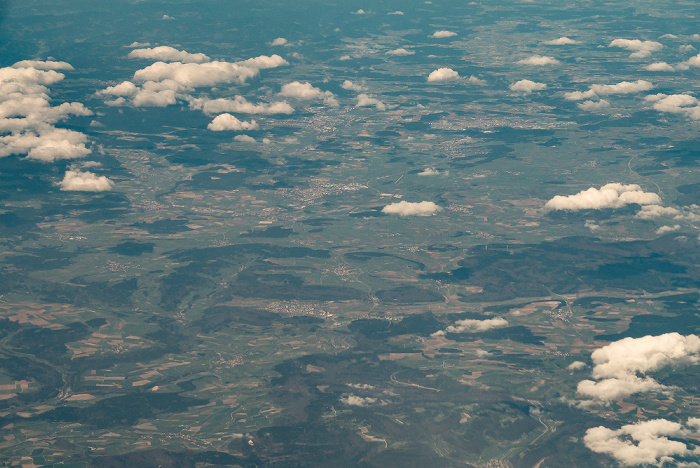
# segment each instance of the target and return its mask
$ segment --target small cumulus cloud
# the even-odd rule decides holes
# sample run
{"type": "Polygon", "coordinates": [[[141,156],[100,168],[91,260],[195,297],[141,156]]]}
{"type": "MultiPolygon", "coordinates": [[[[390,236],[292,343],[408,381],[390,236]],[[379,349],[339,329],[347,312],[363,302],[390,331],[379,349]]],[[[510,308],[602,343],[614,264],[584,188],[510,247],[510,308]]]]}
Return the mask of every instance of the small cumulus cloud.
{"type": "Polygon", "coordinates": [[[645,70],[650,71],[675,71],[674,67],[667,63],[662,61],[663,62],[657,62],[650,64],[645,67],[645,70]]]}
{"type": "Polygon", "coordinates": [[[277,54],[270,56],[261,56],[235,63],[216,61],[199,64],[178,62],[168,63],[157,62],[134,73],[134,79],[141,82],[152,81],[172,80],[184,87],[192,87],[213,86],[230,83],[236,81],[243,83],[247,80],[259,74],[260,70],[274,68],[290,64],[277,54]]]}
{"type": "Polygon", "coordinates": [[[374,106],[376,109],[381,111],[386,110],[386,105],[381,101],[366,94],[359,94],[357,97],[357,107],[370,107],[374,106]]]}
{"type": "Polygon", "coordinates": [[[404,12],[397,10],[398,11],[389,12],[388,15],[396,15],[403,16],[404,14],[404,12]]]}
{"type": "Polygon", "coordinates": [[[275,39],[269,44],[272,46],[282,46],[287,44],[288,43],[287,39],[286,39],[282,37],[279,37],[275,39]]]}
{"type": "Polygon", "coordinates": [[[398,49],[391,50],[385,53],[388,55],[399,56],[405,56],[414,55],[415,53],[414,51],[403,48],[396,48],[398,49]]]}
{"type": "Polygon", "coordinates": [[[543,90],[547,88],[547,84],[535,82],[530,80],[525,79],[516,82],[510,85],[509,89],[515,92],[519,92],[528,95],[535,91],[543,90]]]}
{"type": "Polygon", "coordinates": [[[201,110],[206,114],[216,114],[224,112],[232,112],[250,114],[265,114],[269,115],[276,114],[290,114],[294,112],[294,108],[285,101],[279,101],[271,103],[267,103],[255,104],[248,101],[242,96],[237,95],[232,99],[227,99],[221,98],[212,100],[203,98],[196,98],[190,99],[189,104],[191,109],[201,110]]]}
{"type": "Polygon", "coordinates": [[[474,333],[483,332],[494,329],[507,327],[509,323],[506,319],[499,317],[497,318],[481,320],[471,319],[457,320],[454,325],[450,325],[444,330],[439,331],[432,334],[432,337],[443,336],[447,333],[474,333]]]}
{"type": "Polygon", "coordinates": [[[428,82],[435,82],[448,81],[455,80],[459,78],[459,73],[450,68],[439,68],[430,73],[427,79],[428,82]]]}
{"type": "Polygon", "coordinates": [[[700,206],[694,204],[687,206],[683,206],[679,208],[665,207],[658,205],[651,205],[643,206],[636,216],[642,219],[650,220],[660,217],[669,218],[680,221],[700,222],[700,206]]]}
{"type": "Polygon", "coordinates": [[[635,215],[640,218],[648,220],[653,219],[659,217],[670,217],[674,218],[680,215],[680,210],[672,207],[665,207],[658,205],[646,205],[641,207],[641,210],[635,215]]]}
{"type": "Polygon", "coordinates": [[[21,68],[43,70],[57,70],[70,71],[74,70],[73,66],[66,62],[58,61],[53,61],[49,60],[45,61],[35,60],[25,60],[16,63],[11,66],[11,68],[21,68]]]}
{"type": "Polygon", "coordinates": [[[16,154],[26,154],[27,158],[45,162],[53,162],[59,160],[81,158],[91,153],[90,149],[86,148],[87,136],[79,132],[54,127],[36,132],[29,131],[0,137],[0,157],[16,154]]]}
{"type": "Polygon", "coordinates": [[[696,68],[700,68],[700,54],[699,54],[695,56],[683,62],[682,62],[676,66],[676,69],[681,70],[687,70],[691,68],[692,67],[696,68]]]}
{"type": "Polygon", "coordinates": [[[612,40],[608,47],[618,47],[634,52],[629,56],[632,58],[644,58],[649,56],[654,52],[661,50],[664,46],[660,43],[655,41],[642,41],[638,39],[633,40],[621,39],[612,40]]]}
{"type": "Polygon", "coordinates": [[[663,113],[681,114],[694,120],[700,120],[700,104],[696,97],[686,94],[681,94],[667,95],[659,93],[655,95],[649,95],[644,99],[648,102],[652,102],[653,109],[663,113]]]}
{"type": "Polygon", "coordinates": [[[433,202],[427,201],[418,202],[412,203],[414,202],[400,201],[402,202],[393,203],[386,206],[382,209],[382,213],[393,214],[397,214],[401,216],[425,216],[432,215],[442,210],[442,208],[433,202]]]}
{"type": "Polygon", "coordinates": [[[357,15],[363,15],[367,13],[362,9],[359,9],[355,11],[350,13],[357,15]]]}
{"type": "Polygon", "coordinates": [[[698,430],[696,418],[690,418],[685,426],[679,423],[663,419],[657,419],[641,421],[634,424],[624,425],[619,429],[615,430],[600,426],[588,429],[583,439],[585,446],[590,450],[597,453],[608,455],[623,465],[627,466],[642,465],[666,466],[670,464],[676,466],[697,467],[697,463],[687,464],[683,460],[700,458],[700,445],[681,442],[678,438],[696,438],[698,430]]]}
{"type": "Polygon", "coordinates": [[[175,18],[166,14],[164,14],[161,19],[164,20],[174,20],[175,18]]]}
{"type": "Polygon", "coordinates": [[[591,356],[594,365],[591,376],[596,380],[582,380],[577,387],[577,394],[598,401],[606,402],[638,393],[664,390],[668,388],[645,374],[670,366],[686,364],[697,364],[700,359],[700,338],[695,335],[684,336],[677,333],[669,333],[657,336],[647,336],[639,338],[626,338],[609,344],[593,352],[591,356]]]}
{"type": "Polygon", "coordinates": [[[181,100],[191,100],[190,92],[199,87],[209,87],[236,82],[243,83],[259,74],[261,70],[288,65],[287,61],[278,55],[256,57],[239,62],[211,61],[199,62],[207,56],[200,54],[193,54],[166,47],[150,49],[138,49],[138,55],[156,58],[156,56],[171,54],[173,59],[179,56],[184,60],[188,57],[194,61],[186,63],[182,61],[166,62],[160,60],[135,72],[131,81],[125,82],[134,85],[129,94],[125,94],[126,88],[122,89],[119,85],[97,92],[104,97],[117,96],[115,100],[105,102],[111,105],[155,106],[162,107],[174,104],[181,100]]]}
{"type": "Polygon", "coordinates": [[[360,92],[366,89],[364,86],[346,79],[342,84],[341,87],[346,90],[360,92]]]}
{"type": "Polygon", "coordinates": [[[68,170],[65,174],[64,178],[60,183],[60,190],[65,191],[101,192],[113,190],[114,186],[113,182],[105,176],[98,176],[91,172],[82,172],[78,170],[68,170]]]}
{"type": "Polygon", "coordinates": [[[375,388],[375,386],[368,384],[362,384],[348,383],[347,386],[358,389],[367,390],[371,390],[375,388]]]}
{"type": "Polygon", "coordinates": [[[250,122],[242,121],[230,114],[226,113],[217,116],[207,127],[209,130],[216,131],[234,131],[257,130],[259,127],[255,120],[251,120],[250,122]]]}
{"type": "Polygon", "coordinates": [[[596,221],[590,220],[586,220],[584,223],[584,227],[585,227],[591,230],[591,231],[595,231],[601,228],[602,227],[594,222],[596,221]]]}
{"type": "Polygon", "coordinates": [[[344,396],[340,398],[341,403],[350,406],[356,406],[361,407],[370,406],[377,403],[378,399],[370,397],[363,397],[350,394],[351,395],[344,396]]]}
{"type": "Polygon", "coordinates": [[[578,104],[577,107],[583,110],[588,111],[594,112],[599,111],[603,111],[609,109],[611,106],[609,100],[601,99],[597,101],[588,100],[578,104]]]}
{"type": "Polygon", "coordinates": [[[466,80],[470,83],[476,85],[483,86],[487,85],[487,81],[479,78],[473,75],[472,75],[466,80]]]}
{"type": "Polygon", "coordinates": [[[429,37],[436,38],[445,38],[457,36],[457,33],[456,33],[452,31],[442,30],[438,30],[440,31],[436,31],[429,37]]]}
{"type": "Polygon", "coordinates": [[[183,50],[178,50],[172,47],[166,46],[161,46],[153,48],[145,48],[132,50],[128,55],[129,58],[144,59],[148,59],[169,62],[200,63],[209,62],[210,58],[204,54],[200,53],[191,54],[183,50]]]}
{"type": "Polygon", "coordinates": [[[440,173],[441,172],[435,169],[436,168],[432,168],[428,167],[430,168],[426,168],[421,172],[416,175],[421,176],[428,176],[439,175],[440,173]]]}
{"type": "Polygon", "coordinates": [[[636,93],[649,90],[653,88],[653,84],[645,80],[638,80],[635,82],[624,81],[613,85],[595,84],[591,86],[588,91],[582,92],[577,91],[575,92],[565,93],[564,97],[568,100],[581,100],[610,95],[620,95],[636,93]]]}
{"type": "Polygon", "coordinates": [[[51,162],[62,159],[82,158],[92,152],[85,146],[88,140],[85,134],[72,130],[55,127],[55,124],[72,116],[89,116],[94,114],[81,103],[73,102],[51,106],[48,87],[64,79],[65,75],[55,70],[73,70],[72,66],[65,62],[32,60],[19,62],[12,66],[0,69],[0,133],[7,133],[0,137],[0,157],[16,154],[26,154],[27,158],[45,162],[51,162]]]}
{"type": "Polygon", "coordinates": [[[256,143],[256,139],[248,135],[238,135],[234,137],[234,140],[239,142],[246,143],[256,143]]]}
{"type": "Polygon", "coordinates": [[[323,101],[325,105],[338,108],[339,104],[334,94],[329,91],[322,91],[321,89],[314,87],[308,82],[303,83],[296,81],[294,82],[283,85],[279,94],[281,96],[293,98],[300,100],[312,100],[319,99],[323,101]]]}
{"type": "Polygon", "coordinates": [[[661,235],[676,231],[680,229],[681,227],[680,225],[676,224],[677,225],[669,226],[663,226],[659,227],[656,231],[657,234],[661,235]]]}
{"type": "Polygon", "coordinates": [[[573,372],[574,371],[578,371],[583,369],[587,367],[585,363],[581,361],[574,361],[568,366],[567,367],[568,370],[573,372]]]}
{"type": "Polygon", "coordinates": [[[525,59],[519,60],[517,63],[521,65],[532,66],[539,66],[556,65],[561,62],[553,57],[547,56],[534,55],[525,59]]]}
{"type": "Polygon", "coordinates": [[[559,38],[547,41],[544,42],[545,45],[562,45],[579,44],[580,42],[569,38],[564,36],[559,38]]]}
{"type": "Polygon", "coordinates": [[[643,191],[639,185],[633,184],[626,185],[618,183],[610,183],[603,186],[599,189],[592,187],[573,195],[566,196],[558,195],[548,201],[545,205],[545,210],[567,210],[571,211],[596,209],[615,208],[619,208],[631,204],[647,205],[660,204],[661,200],[658,194],[643,191]]]}

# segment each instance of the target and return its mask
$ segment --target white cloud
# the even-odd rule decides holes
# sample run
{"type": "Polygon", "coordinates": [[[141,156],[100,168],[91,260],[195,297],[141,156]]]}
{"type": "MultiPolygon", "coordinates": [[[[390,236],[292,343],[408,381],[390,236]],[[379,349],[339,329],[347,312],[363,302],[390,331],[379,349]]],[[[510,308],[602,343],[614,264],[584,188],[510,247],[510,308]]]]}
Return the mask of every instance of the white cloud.
{"type": "Polygon", "coordinates": [[[294,82],[283,85],[279,95],[286,97],[295,98],[301,100],[310,100],[321,99],[327,105],[333,107],[338,107],[339,103],[333,93],[329,91],[322,91],[321,89],[314,87],[308,82],[303,83],[296,81],[294,82]]]}
{"type": "Polygon", "coordinates": [[[558,60],[552,57],[546,56],[533,55],[525,59],[519,60],[517,63],[521,65],[536,66],[556,65],[560,63],[558,60]]]}
{"type": "MultiPolygon", "coordinates": [[[[588,429],[583,439],[585,446],[593,452],[609,455],[620,463],[626,466],[641,465],[655,465],[659,467],[668,463],[677,466],[698,466],[698,463],[686,464],[677,458],[695,458],[700,456],[700,448],[696,445],[688,445],[675,439],[697,435],[697,430],[692,430],[678,423],[662,419],[639,421],[635,424],[624,425],[619,430],[613,430],[600,426],[588,429]]],[[[693,417],[687,421],[689,426],[694,426],[693,417]]]]}
{"type": "Polygon", "coordinates": [[[700,54],[699,54],[695,56],[683,62],[682,62],[676,66],[676,69],[681,70],[687,70],[691,67],[695,67],[696,68],[700,67],[700,54]]]}
{"type": "Polygon", "coordinates": [[[676,220],[681,220],[693,222],[697,222],[700,221],[700,206],[696,205],[685,206],[680,209],[669,207],[665,207],[658,205],[646,205],[648,206],[643,206],[636,216],[642,219],[648,220],[660,217],[670,218],[676,220]]]}
{"type": "Polygon", "coordinates": [[[108,87],[103,90],[99,91],[98,94],[115,96],[128,97],[135,95],[137,93],[138,89],[136,85],[130,81],[125,81],[117,85],[108,87]]]}
{"type": "Polygon", "coordinates": [[[675,71],[674,67],[665,62],[661,61],[663,62],[657,62],[650,64],[645,67],[645,70],[650,71],[675,71]]]}
{"type": "Polygon", "coordinates": [[[641,207],[641,210],[635,215],[640,218],[649,220],[658,217],[671,217],[675,218],[676,216],[680,215],[680,211],[678,209],[670,207],[665,207],[658,205],[646,205],[641,207]]]}
{"type": "Polygon", "coordinates": [[[359,94],[357,97],[357,107],[369,107],[373,106],[377,108],[377,110],[381,111],[386,110],[386,105],[381,101],[375,98],[371,97],[366,94],[359,94]]]}
{"type": "Polygon", "coordinates": [[[405,56],[414,55],[415,53],[414,51],[405,49],[406,48],[396,48],[398,49],[391,50],[385,53],[388,55],[399,56],[405,56]]]}
{"type": "Polygon", "coordinates": [[[210,58],[204,54],[200,53],[192,54],[185,51],[178,50],[172,47],[166,46],[161,46],[153,48],[145,48],[132,50],[128,55],[129,58],[147,59],[172,62],[195,63],[200,63],[209,62],[210,58]]]}
{"type": "Polygon", "coordinates": [[[29,159],[34,159],[44,162],[83,157],[92,152],[86,148],[87,137],[82,133],[66,129],[55,128],[54,124],[67,118],[72,115],[87,116],[94,114],[82,104],[77,102],[63,103],[57,106],[51,106],[48,86],[62,80],[66,76],[55,70],[71,70],[72,66],[64,62],[46,61],[21,61],[10,67],[0,69],[0,133],[7,133],[0,137],[0,157],[16,154],[26,154],[29,159]]]}
{"type": "Polygon", "coordinates": [[[604,99],[600,99],[599,101],[588,100],[578,104],[577,107],[583,110],[588,111],[599,111],[608,109],[611,107],[610,102],[604,99]]]}
{"type": "Polygon", "coordinates": [[[547,45],[564,45],[575,44],[579,44],[580,42],[569,38],[564,36],[553,40],[545,41],[544,44],[547,45]]]}
{"type": "Polygon", "coordinates": [[[367,390],[371,390],[375,388],[375,386],[368,384],[356,384],[348,383],[347,386],[358,389],[367,390]]]}
{"type": "Polygon", "coordinates": [[[667,389],[654,379],[645,375],[650,372],[657,371],[667,366],[683,364],[696,364],[700,359],[700,338],[695,335],[683,336],[677,333],[668,333],[657,336],[647,336],[640,338],[627,338],[614,342],[595,351],[591,355],[594,365],[591,376],[597,381],[585,380],[578,383],[577,394],[600,401],[608,401],[638,393],[667,389]]]}
{"type": "Polygon", "coordinates": [[[443,30],[439,30],[441,31],[436,31],[429,37],[436,38],[444,38],[453,37],[457,35],[457,33],[451,31],[443,30]]]}
{"type": "Polygon", "coordinates": [[[510,85],[509,89],[516,92],[520,92],[527,95],[535,91],[543,90],[547,88],[547,84],[535,82],[530,80],[525,79],[516,82],[510,85]]]}
{"type": "Polygon", "coordinates": [[[471,319],[457,320],[454,325],[449,326],[444,330],[433,333],[432,336],[442,336],[448,333],[474,333],[483,332],[494,329],[507,327],[509,324],[507,320],[500,317],[491,319],[479,320],[471,319]]]}
{"type": "Polygon", "coordinates": [[[127,100],[123,97],[118,97],[118,98],[111,100],[105,100],[104,103],[108,106],[118,107],[119,106],[124,106],[128,104],[127,100]]]}
{"type": "Polygon", "coordinates": [[[436,175],[440,174],[440,171],[439,171],[434,168],[429,168],[426,168],[421,172],[416,175],[421,176],[429,176],[436,175]]]}
{"type": "Polygon", "coordinates": [[[388,15],[398,15],[403,16],[404,14],[404,12],[398,10],[393,12],[388,13],[388,15]]]}
{"type": "Polygon", "coordinates": [[[433,202],[427,201],[418,202],[414,203],[405,201],[394,203],[385,206],[382,210],[383,213],[392,214],[398,214],[401,216],[411,216],[415,215],[420,216],[428,216],[443,210],[442,208],[433,202]]]}
{"type": "Polygon", "coordinates": [[[221,98],[212,100],[211,99],[195,98],[189,100],[189,106],[193,109],[201,110],[206,114],[216,114],[224,112],[230,112],[250,114],[290,114],[294,112],[294,108],[285,101],[280,101],[267,104],[254,104],[248,101],[242,96],[237,95],[232,99],[225,99],[221,98]]]}
{"type": "Polygon", "coordinates": [[[573,372],[574,371],[583,370],[586,366],[585,362],[579,361],[574,361],[568,366],[567,367],[568,370],[573,372]]]}
{"type": "Polygon", "coordinates": [[[0,157],[16,154],[27,154],[27,158],[34,159],[44,162],[51,162],[62,159],[71,159],[84,157],[92,152],[86,148],[87,138],[84,134],[70,130],[52,127],[37,133],[32,132],[18,133],[0,137],[0,157]]]}
{"type": "Polygon", "coordinates": [[[139,82],[171,80],[179,84],[182,88],[211,87],[222,84],[227,84],[236,81],[242,83],[258,74],[260,70],[279,67],[289,63],[277,54],[270,56],[262,56],[235,63],[216,61],[201,63],[189,63],[175,62],[171,63],[157,62],[134,73],[134,80],[139,82]]]}
{"type": "Polygon", "coordinates": [[[256,139],[252,137],[247,135],[238,135],[234,137],[235,142],[236,141],[246,143],[256,143],[256,139]]]}
{"type": "Polygon", "coordinates": [[[346,90],[349,90],[359,92],[364,91],[365,87],[361,85],[348,80],[346,80],[342,83],[341,87],[346,90]]]}
{"type": "Polygon", "coordinates": [[[352,12],[352,14],[361,15],[367,14],[366,13],[363,9],[359,9],[356,11],[352,12]]]}
{"type": "Polygon", "coordinates": [[[39,70],[64,70],[69,71],[74,70],[73,66],[66,62],[56,61],[23,60],[12,65],[12,68],[31,68],[39,70]]]}
{"type": "Polygon", "coordinates": [[[140,48],[147,47],[151,46],[151,44],[147,42],[143,43],[137,42],[139,41],[134,41],[129,45],[125,47],[132,48],[140,48]]]}
{"type": "Polygon", "coordinates": [[[591,220],[586,220],[584,223],[584,227],[585,227],[591,230],[591,231],[595,231],[601,228],[601,226],[596,224],[595,221],[591,220]]]}
{"type": "Polygon", "coordinates": [[[645,98],[646,101],[655,103],[651,107],[660,112],[669,113],[682,114],[694,120],[700,120],[700,104],[696,97],[685,94],[666,95],[661,93],[654,95],[650,95],[645,98]]]}
{"type": "Polygon", "coordinates": [[[229,113],[219,115],[208,125],[207,129],[214,131],[234,131],[255,130],[259,128],[259,127],[255,120],[251,120],[250,122],[242,121],[229,113]]]}
{"type": "Polygon", "coordinates": [[[165,13],[162,17],[162,20],[174,20],[175,18],[166,14],[165,13]]]}
{"type": "Polygon", "coordinates": [[[272,46],[282,46],[287,44],[288,42],[285,38],[281,37],[279,37],[275,39],[269,44],[272,46]]]}
{"type": "Polygon", "coordinates": [[[468,79],[467,81],[472,84],[483,86],[487,85],[487,81],[479,78],[473,75],[471,75],[468,79]]]}
{"type": "Polygon", "coordinates": [[[60,183],[60,190],[67,191],[75,191],[98,192],[108,191],[112,190],[114,186],[113,182],[104,176],[98,176],[90,172],[83,172],[76,170],[68,170],[65,174],[64,178],[60,183]]]}
{"type": "Polygon", "coordinates": [[[609,47],[618,47],[633,51],[633,53],[629,56],[632,58],[644,58],[650,56],[652,52],[660,51],[664,47],[661,43],[653,41],[642,41],[637,39],[633,40],[621,39],[614,39],[609,45],[609,47]]]}
{"type": "Polygon", "coordinates": [[[166,80],[162,81],[148,81],[142,84],[142,85],[131,98],[133,105],[137,107],[164,107],[175,104],[178,98],[177,94],[181,89],[180,85],[173,80],[166,80]]]}
{"type": "Polygon", "coordinates": [[[618,183],[610,183],[603,186],[599,189],[592,187],[577,194],[568,196],[557,195],[545,204],[545,209],[550,210],[568,210],[575,211],[585,209],[619,208],[629,204],[649,205],[654,204],[658,204],[662,201],[657,194],[643,191],[640,186],[635,184],[625,185],[618,183]]]}
{"type": "Polygon", "coordinates": [[[115,100],[105,102],[109,105],[121,105],[129,103],[135,106],[157,106],[161,107],[174,104],[180,100],[192,101],[193,99],[188,93],[199,87],[212,87],[237,81],[241,83],[258,75],[261,70],[287,65],[289,63],[278,55],[261,56],[233,63],[220,61],[197,63],[207,57],[202,54],[193,54],[166,47],[159,47],[152,49],[139,49],[138,55],[154,58],[158,56],[193,60],[190,64],[180,61],[169,63],[159,61],[135,72],[132,81],[126,81],[119,85],[102,90],[98,94],[105,96],[120,96],[115,100]]]}
{"type": "Polygon", "coordinates": [[[663,226],[659,227],[656,231],[656,233],[660,235],[679,230],[681,226],[677,224],[676,225],[670,226],[663,226]]]}
{"type": "Polygon", "coordinates": [[[459,73],[450,68],[439,68],[430,73],[427,79],[428,82],[434,82],[447,81],[454,80],[459,78],[459,73]]]}
{"type": "Polygon", "coordinates": [[[588,91],[584,92],[573,92],[564,94],[567,100],[580,100],[616,94],[630,94],[649,90],[653,88],[652,83],[644,80],[638,80],[635,82],[629,82],[625,81],[612,85],[595,84],[590,87],[588,91]]]}
{"type": "Polygon", "coordinates": [[[362,397],[350,394],[352,395],[345,396],[340,398],[340,401],[346,405],[351,406],[357,406],[362,407],[369,406],[378,402],[377,398],[367,397],[362,397]]]}

